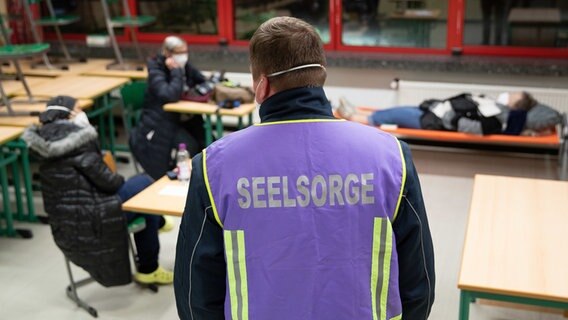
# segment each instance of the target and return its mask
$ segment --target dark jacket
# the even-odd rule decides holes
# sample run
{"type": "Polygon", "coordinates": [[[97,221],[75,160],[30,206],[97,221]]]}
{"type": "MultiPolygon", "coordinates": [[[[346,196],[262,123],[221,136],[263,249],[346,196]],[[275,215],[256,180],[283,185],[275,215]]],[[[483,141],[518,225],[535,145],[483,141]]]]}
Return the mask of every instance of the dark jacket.
{"type": "MultiPolygon", "coordinates": [[[[226,271],[223,242],[223,231],[215,220],[204,180],[201,153],[194,158],[189,193],[178,236],[175,270],[174,284],[178,313],[181,319],[206,320],[224,319],[224,310],[226,271]]],[[[400,287],[404,319],[420,320],[428,318],[434,299],[434,288],[435,280],[433,247],[418,176],[413,164],[408,146],[401,141],[407,169],[407,175],[401,204],[397,218],[393,224],[399,261],[400,287]]],[[[278,93],[263,102],[260,112],[261,122],[270,122],[288,120],[333,118],[330,105],[321,88],[299,88],[278,93]]]]}
{"type": "Polygon", "coordinates": [[[132,132],[129,143],[134,156],[144,169],[153,179],[160,179],[172,166],[171,151],[174,146],[174,139],[179,129],[183,130],[180,124],[180,114],[163,111],[163,105],[169,103],[176,102],[180,100],[184,91],[184,84],[191,88],[206,81],[205,77],[188,63],[184,70],[180,68],[169,70],[165,64],[165,56],[159,55],[148,61],[148,87],[145,93],[143,108],[139,124],[132,132]]]}
{"type": "Polygon", "coordinates": [[[121,209],[121,200],[116,193],[124,182],[123,177],[110,171],[103,161],[99,147],[95,129],[90,126],[82,128],[66,120],[58,120],[40,127],[33,126],[27,129],[22,137],[37,156],[41,159],[40,174],[44,207],[49,219],[55,243],[72,262],[86,270],[95,280],[104,286],[124,285],[131,282],[131,272],[128,251],[126,220],[121,209]]]}

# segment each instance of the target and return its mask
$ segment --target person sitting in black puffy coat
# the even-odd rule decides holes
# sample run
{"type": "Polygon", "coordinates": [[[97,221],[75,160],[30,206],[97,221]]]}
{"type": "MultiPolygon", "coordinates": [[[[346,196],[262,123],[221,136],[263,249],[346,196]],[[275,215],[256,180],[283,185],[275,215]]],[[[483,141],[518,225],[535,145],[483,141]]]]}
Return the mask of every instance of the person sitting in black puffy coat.
{"type": "Polygon", "coordinates": [[[165,104],[179,101],[193,89],[196,85],[203,84],[206,80],[202,73],[188,63],[188,52],[187,43],[178,37],[170,36],[164,40],[162,53],[148,61],[148,87],[145,93],[143,108],[139,124],[131,135],[129,143],[134,156],[146,172],[155,179],[162,177],[169,170],[173,167],[172,150],[177,148],[179,144],[184,143],[192,157],[201,151],[205,146],[204,122],[201,115],[182,115],[172,112],[167,112],[162,109],[165,104]]]}
{"type": "Polygon", "coordinates": [[[41,125],[28,127],[22,136],[34,154],[40,158],[40,176],[44,206],[53,235],[56,244],[73,263],[83,268],[98,282],[105,286],[114,286],[130,283],[132,278],[128,254],[127,223],[141,215],[145,218],[146,228],[134,235],[139,259],[139,265],[133,279],[141,283],[169,284],[173,282],[173,273],[158,265],[159,243],[158,230],[169,231],[174,227],[171,218],[165,219],[161,216],[124,213],[121,208],[122,202],[133,196],[151,184],[153,180],[148,175],[137,175],[125,181],[121,175],[112,172],[105,163],[99,146],[97,132],[90,124],[86,114],[76,107],[76,99],[66,96],[58,96],[49,101],[46,109],[39,117],[41,125]]]}

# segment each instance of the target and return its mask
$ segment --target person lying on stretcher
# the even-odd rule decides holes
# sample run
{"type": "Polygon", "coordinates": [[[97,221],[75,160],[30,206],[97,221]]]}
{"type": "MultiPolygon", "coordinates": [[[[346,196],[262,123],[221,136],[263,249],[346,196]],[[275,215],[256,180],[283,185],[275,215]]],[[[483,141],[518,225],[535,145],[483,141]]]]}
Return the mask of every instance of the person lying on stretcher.
{"type": "Polygon", "coordinates": [[[402,128],[453,131],[482,135],[494,134],[525,135],[543,134],[550,133],[561,120],[561,115],[553,109],[538,102],[528,92],[507,92],[499,95],[497,99],[465,93],[443,100],[430,99],[423,102],[418,106],[401,106],[375,111],[367,111],[356,108],[344,99],[340,99],[340,104],[335,113],[342,118],[375,126],[388,125],[394,125],[402,128]]]}

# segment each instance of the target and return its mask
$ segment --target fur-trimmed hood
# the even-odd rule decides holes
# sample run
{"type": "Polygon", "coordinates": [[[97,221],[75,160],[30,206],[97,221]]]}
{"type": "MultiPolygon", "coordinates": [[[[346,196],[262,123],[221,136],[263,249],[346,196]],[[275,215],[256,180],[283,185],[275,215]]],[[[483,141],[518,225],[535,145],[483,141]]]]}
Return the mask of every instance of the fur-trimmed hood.
{"type": "Polygon", "coordinates": [[[95,129],[91,126],[83,127],[79,127],[66,121],[67,122],[54,123],[48,125],[55,126],[61,126],[58,134],[51,136],[43,132],[42,127],[34,125],[27,128],[24,132],[21,138],[25,141],[30,148],[42,157],[47,159],[60,157],[80,148],[89,143],[97,140],[98,135],[95,129]]]}

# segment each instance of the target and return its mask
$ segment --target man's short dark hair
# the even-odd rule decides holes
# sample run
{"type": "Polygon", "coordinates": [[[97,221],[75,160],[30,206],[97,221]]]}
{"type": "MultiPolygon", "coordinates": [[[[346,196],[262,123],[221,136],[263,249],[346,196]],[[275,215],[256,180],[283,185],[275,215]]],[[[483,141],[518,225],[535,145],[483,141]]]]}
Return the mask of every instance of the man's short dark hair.
{"type": "MultiPolygon", "coordinates": [[[[326,60],[322,42],[320,36],[311,25],[299,19],[291,17],[276,17],[265,22],[258,28],[251,39],[249,47],[251,68],[255,80],[262,74],[266,75],[298,66],[308,64],[320,64],[325,66],[326,60]]],[[[299,87],[321,87],[325,83],[326,73],[324,69],[315,67],[291,72],[269,78],[270,84],[278,91],[299,87]]]]}

